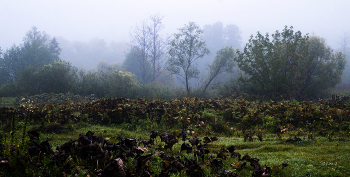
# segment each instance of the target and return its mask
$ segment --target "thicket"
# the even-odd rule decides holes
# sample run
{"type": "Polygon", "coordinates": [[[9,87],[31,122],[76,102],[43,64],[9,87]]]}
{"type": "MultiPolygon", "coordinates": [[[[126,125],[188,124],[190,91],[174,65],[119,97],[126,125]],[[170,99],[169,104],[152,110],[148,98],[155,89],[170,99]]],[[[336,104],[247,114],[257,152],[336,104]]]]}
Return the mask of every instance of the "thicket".
{"type": "Polygon", "coordinates": [[[155,82],[147,84],[142,84],[138,82],[133,74],[129,72],[111,69],[107,69],[96,71],[90,71],[80,70],[64,60],[60,60],[49,65],[45,65],[41,67],[33,67],[35,66],[28,67],[20,72],[14,82],[3,84],[0,88],[1,93],[2,91],[2,96],[7,97],[27,96],[46,93],[70,93],[82,95],[89,95],[93,94],[97,97],[101,98],[102,97],[112,98],[116,97],[133,98],[162,99],[181,98],[186,94],[181,89],[168,86],[159,82],[155,82]]]}

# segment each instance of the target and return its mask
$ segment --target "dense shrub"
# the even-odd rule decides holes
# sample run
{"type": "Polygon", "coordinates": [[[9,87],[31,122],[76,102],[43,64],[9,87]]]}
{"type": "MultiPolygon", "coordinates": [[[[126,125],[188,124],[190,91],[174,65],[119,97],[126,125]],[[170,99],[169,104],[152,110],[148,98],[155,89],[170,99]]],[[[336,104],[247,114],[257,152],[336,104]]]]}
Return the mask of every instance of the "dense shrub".
{"type": "Polygon", "coordinates": [[[213,132],[228,135],[232,135],[233,131],[231,129],[230,122],[227,122],[223,117],[223,116],[218,115],[216,111],[207,109],[205,110],[204,110],[202,115],[201,118],[207,126],[210,126],[210,128],[213,132]]]}
{"type": "Polygon", "coordinates": [[[106,93],[106,91],[104,88],[104,83],[99,72],[90,71],[80,70],[78,73],[78,81],[76,81],[74,86],[71,91],[72,93],[76,93],[82,95],[89,95],[94,94],[98,97],[104,97],[106,93]]]}
{"type": "Polygon", "coordinates": [[[3,84],[0,89],[3,96],[12,97],[34,95],[46,93],[70,93],[82,95],[89,95],[93,94],[99,97],[113,97],[136,98],[159,99],[165,99],[180,98],[186,96],[184,90],[170,85],[164,84],[167,82],[159,81],[155,81],[150,83],[144,84],[139,83],[134,74],[126,71],[115,70],[112,68],[95,71],[87,71],[73,67],[70,63],[63,60],[60,60],[50,65],[46,65],[41,67],[28,67],[24,70],[21,71],[14,82],[3,84]]]}
{"type": "Polygon", "coordinates": [[[50,65],[45,65],[41,67],[36,67],[32,66],[25,69],[21,71],[14,82],[2,85],[1,90],[5,96],[10,96],[29,95],[33,95],[43,93],[65,93],[71,91],[73,86],[77,80],[77,68],[73,67],[70,63],[60,60],[50,65]]]}
{"type": "Polygon", "coordinates": [[[138,87],[138,92],[137,90],[138,95],[140,98],[153,99],[159,100],[160,99],[166,99],[181,98],[186,96],[186,92],[182,89],[177,87],[171,87],[162,83],[156,81],[148,84],[143,84],[138,87]]]}
{"type": "Polygon", "coordinates": [[[138,86],[139,88],[139,83],[135,78],[135,77],[132,73],[123,71],[117,71],[117,70],[108,73],[105,83],[105,88],[107,91],[106,97],[121,97],[132,98],[137,94],[136,92],[138,86]]]}
{"type": "Polygon", "coordinates": [[[21,92],[18,86],[17,82],[12,82],[14,83],[6,83],[1,85],[0,89],[2,96],[7,97],[13,97],[19,95],[21,92]]]}

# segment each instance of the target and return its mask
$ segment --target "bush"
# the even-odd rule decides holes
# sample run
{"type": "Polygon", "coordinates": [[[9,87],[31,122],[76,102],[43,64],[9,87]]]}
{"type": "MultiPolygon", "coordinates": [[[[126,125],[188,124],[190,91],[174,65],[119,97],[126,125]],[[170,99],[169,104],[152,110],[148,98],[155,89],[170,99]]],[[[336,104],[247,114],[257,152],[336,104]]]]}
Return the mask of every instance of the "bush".
{"type": "MultiPolygon", "coordinates": [[[[230,95],[236,92],[239,92],[243,90],[241,85],[240,84],[237,80],[237,78],[231,78],[229,81],[219,86],[218,87],[218,95],[227,96],[232,96],[230,95]]],[[[244,89],[245,91],[248,89],[244,89]]]]}
{"type": "Polygon", "coordinates": [[[340,126],[340,130],[345,131],[349,131],[350,129],[350,122],[345,122],[344,124],[340,126]]]}
{"type": "Polygon", "coordinates": [[[60,60],[50,65],[45,65],[41,67],[33,67],[35,66],[28,67],[20,72],[14,82],[2,85],[1,90],[6,96],[33,95],[43,93],[66,93],[70,91],[77,80],[77,68],[73,67],[70,63],[60,60]]]}
{"type": "Polygon", "coordinates": [[[166,85],[156,81],[148,84],[143,84],[139,86],[137,91],[138,97],[140,97],[148,99],[154,99],[158,100],[163,99],[168,99],[181,98],[186,96],[186,92],[183,89],[179,88],[170,87],[166,85]]]}
{"type": "MultiPolygon", "coordinates": [[[[57,94],[62,93],[72,93],[82,95],[94,95],[99,98],[106,97],[120,97],[134,99],[134,98],[157,99],[157,100],[164,99],[182,98],[187,95],[184,89],[178,87],[166,85],[167,81],[156,81],[145,84],[140,84],[135,77],[135,75],[129,72],[110,69],[106,69],[97,71],[90,71],[80,70],[63,60],[60,60],[50,65],[46,65],[39,67],[28,67],[20,72],[14,82],[3,84],[0,88],[0,92],[3,93],[3,96],[12,97],[36,95],[46,93],[53,93],[57,94]]],[[[196,90],[192,96],[202,97],[200,94],[202,90],[196,90]]],[[[206,98],[212,96],[212,94],[206,94],[206,98]]],[[[166,79],[172,77],[165,77],[162,79],[166,79]]],[[[168,84],[173,83],[172,79],[168,84]]]]}
{"type": "Polygon", "coordinates": [[[73,87],[71,92],[74,93],[82,95],[89,95],[93,94],[100,98],[105,96],[106,92],[107,92],[105,89],[103,80],[101,78],[101,73],[97,72],[89,71],[87,72],[83,70],[80,70],[78,73],[78,80],[73,87]]]}
{"type": "Polygon", "coordinates": [[[21,94],[22,92],[19,87],[17,83],[15,82],[13,83],[6,83],[2,85],[1,84],[0,90],[2,94],[2,96],[7,97],[14,97],[21,94]]]}
{"type": "Polygon", "coordinates": [[[206,124],[210,126],[211,130],[212,131],[216,133],[222,133],[226,135],[232,135],[233,133],[233,131],[229,128],[231,128],[228,122],[225,121],[223,117],[217,114],[216,111],[212,110],[206,110],[208,109],[204,110],[202,115],[201,118],[204,122],[206,124]]]}
{"type": "Polygon", "coordinates": [[[274,117],[269,115],[265,115],[262,119],[263,123],[263,127],[269,131],[272,132],[274,132],[276,128],[276,126],[278,126],[280,121],[277,121],[274,117]]]}
{"type": "Polygon", "coordinates": [[[136,90],[137,90],[140,84],[139,83],[135,78],[133,74],[129,72],[119,71],[116,70],[109,73],[108,74],[105,83],[105,88],[107,92],[106,97],[117,97],[134,98],[137,94],[136,90]]]}

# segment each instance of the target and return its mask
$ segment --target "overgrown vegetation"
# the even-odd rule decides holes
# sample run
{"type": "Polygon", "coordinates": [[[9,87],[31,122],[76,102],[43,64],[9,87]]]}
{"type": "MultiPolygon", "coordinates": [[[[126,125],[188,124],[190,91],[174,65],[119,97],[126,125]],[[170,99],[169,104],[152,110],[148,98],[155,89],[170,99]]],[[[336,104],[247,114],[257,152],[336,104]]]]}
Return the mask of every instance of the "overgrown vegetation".
{"type": "Polygon", "coordinates": [[[42,67],[30,67],[22,71],[15,82],[3,84],[0,88],[2,94],[7,97],[12,97],[32,95],[48,93],[72,93],[82,95],[89,95],[93,94],[100,98],[105,97],[147,98],[148,99],[163,99],[180,98],[185,96],[185,92],[178,88],[171,87],[159,82],[155,82],[148,84],[141,84],[135,79],[134,75],[129,72],[116,70],[102,70],[94,72],[93,71],[87,72],[83,70],[79,70],[68,63],[62,60],[55,62],[51,65],[46,65],[42,67]]]}
{"type": "MultiPolygon", "coordinates": [[[[251,38],[242,52],[231,47],[219,48],[200,86],[192,87],[190,79],[199,77],[199,71],[195,62],[210,53],[202,39],[203,30],[193,22],[180,29],[168,46],[170,58],[165,68],[166,39],[158,38],[158,32],[162,29],[161,16],[157,15],[149,17],[153,25],[145,23],[135,31],[134,42],[123,65],[118,63],[110,64],[101,62],[97,70],[86,71],[73,66],[68,62],[58,59],[60,51],[57,41],[34,27],[27,34],[22,45],[10,48],[4,54],[0,53],[0,85],[0,176],[220,176],[349,176],[349,168],[350,105],[348,85],[331,88],[340,83],[345,64],[345,55],[340,52],[334,52],[320,36],[302,36],[300,31],[294,32],[292,27],[285,27],[281,34],[277,30],[271,42],[268,34],[262,36],[259,32],[255,38],[251,38]],[[241,71],[239,77],[228,79],[216,79],[225,83],[221,84],[215,81],[217,76],[222,75],[229,76],[235,69],[236,63],[241,71]],[[171,73],[181,77],[186,88],[177,87],[171,73]],[[138,34],[145,34],[138,39],[138,34]]],[[[240,35],[225,36],[225,40],[218,43],[239,45],[240,35]]],[[[236,26],[228,25],[225,31],[239,31],[236,26]]]]}
{"type": "Polygon", "coordinates": [[[141,176],[179,175],[187,176],[234,175],[249,176],[263,174],[289,176],[315,175],[320,176],[348,176],[347,172],[350,167],[347,161],[349,157],[348,148],[350,125],[349,98],[336,98],[332,100],[316,102],[283,101],[253,101],[243,95],[236,95],[236,98],[216,99],[183,98],[179,100],[171,100],[161,101],[141,99],[102,99],[82,102],[64,101],[59,104],[33,104],[29,102],[22,104],[17,108],[1,107],[1,167],[2,176],[16,176],[20,175],[35,176],[90,175],[95,176],[102,175],[121,174],[141,176]],[[100,134],[103,136],[94,136],[90,133],[100,134]],[[77,141],[70,139],[75,139],[80,135],[77,141]],[[150,138],[146,135],[151,132],[150,138]],[[139,166],[138,162],[145,165],[139,166]],[[85,142],[86,137],[89,141],[85,142]]]}

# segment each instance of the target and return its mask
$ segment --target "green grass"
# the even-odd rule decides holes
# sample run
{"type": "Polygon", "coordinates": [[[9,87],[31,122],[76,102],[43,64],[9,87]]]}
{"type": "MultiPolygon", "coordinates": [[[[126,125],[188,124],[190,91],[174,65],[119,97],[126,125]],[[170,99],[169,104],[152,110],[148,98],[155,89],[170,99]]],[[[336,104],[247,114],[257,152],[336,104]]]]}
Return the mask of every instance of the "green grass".
{"type": "MultiPolygon", "coordinates": [[[[245,142],[242,137],[220,137],[218,141],[213,142],[208,145],[214,158],[220,148],[235,145],[237,150],[242,156],[247,153],[252,157],[260,159],[259,163],[263,166],[266,165],[273,167],[274,163],[280,167],[273,170],[272,176],[304,176],[308,174],[312,176],[350,176],[350,145],[349,141],[335,141],[329,142],[327,138],[323,137],[317,137],[313,140],[306,139],[301,142],[293,143],[287,143],[282,140],[275,139],[273,134],[264,136],[268,138],[261,142],[256,139],[251,142],[245,142]],[[281,164],[285,161],[290,165],[283,169],[281,164]]],[[[79,123],[63,125],[62,133],[58,134],[50,133],[49,134],[43,133],[40,134],[40,139],[44,140],[48,138],[53,149],[67,141],[78,138],[79,134],[84,133],[90,130],[96,135],[102,134],[105,138],[114,143],[118,142],[117,136],[130,138],[134,137],[138,139],[138,142],[142,140],[148,140],[150,132],[140,130],[132,131],[128,131],[112,126],[98,126],[100,125],[91,126],[85,123],[79,123]]],[[[165,143],[160,141],[158,136],[154,146],[146,147],[152,154],[156,151],[164,151],[165,154],[189,158],[195,158],[192,153],[188,154],[180,152],[182,141],[174,145],[172,151],[162,149],[165,143]]],[[[228,157],[223,162],[225,170],[235,170],[234,165],[240,164],[237,158],[228,157]]],[[[235,171],[242,176],[251,176],[254,168],[247,164],[247,169],[240,171],[235,171]]],[[[14,139],[20,140],[23,130],[18,129],[14,139]]],[[[209,167],[204,167],[208,177],[210,173],[209,167]]],[[[39,126],[28,126],[27,130],[35,129],[39,126]]],[[[10,137],[9,132],[6,137],[10,137]]],[[[281,138],[287,138],[286,136],[281,138]]],[[[204,161],[210,161],[208,159],[204,161]]],[[[203,139],[203,137],[198,138],[203,139]]]]}
{"type": "MultiPolygon", "coordinates": [[[[273,175],[280,176],[302,176],[308,174],[312,176],[349,176],[350,166],[350,143],[347,141],[335,141],[329,142],[325,137],[318,137],[314,140],[306,140],[296,143],[286,143],[282,140],[270,139],[261,142],[257,140],[250,142],[244,142],[243,138],[231,137],[220,137],[219,141],[214,142],[209,145],[211,152],[217,151],[222,147],[226,148],[232,145],[236,146],[237,151],[243,155],[247,153],[252,157],[257,157],[261,165],[267,165],[272,167],[275,164],[280,166],[279,168],[273,170],[273,175]],[[285,161],[290,165],[284,169],[281,168],[281,163],[285,161]]],[[[78,133],[85,133],[89,130],[93,131],[97,135],[101,134],[105,137],[113,141],[113,137],[119,136],[134,137],[144,140],[149,140],[149,132],[139,132],[125,131],[121,129],[111,127],[99,126],[93,126],[91,127],[83,127],[64,134],[49,135],[49,138],[53,140],[51,144],[61,144],[71,139],[77,139],[78,133]]],[[[180,155],[188,158],[193,158],[193,154],[189,155],[185,153],[180,153],[181,145],[184,141],[181,141],[173,146],[173,151],[168,150],[164,153],[173,153],[174,156],[180,155]]],[[[230,164],[235,164],[239,163],[237,158],[229,158],[223,160],[226,170],[235,170],[230,164]]],[[[157,137],[157,143],[153,146],[147,148],[152,152],[153,152],[166,144],[161,142],[159,137],[157,137]]],[[[242,176],[251,175],[251,173],[254,169],[248,165],[248,170],[236,171],[242,176]]]]}
{"type": "Polygon", "coordinates": [[[274,140],[259,142],[260,141],[244,142],[242,138],[222,138],[213,145],[220,147],[222,146],[227,147],[231,145],[235,145],[238,152],[242,154],[248,153],[252,157],[256,157],[261,160],[258,162],[262,165],[274,166],[272,164],[281,165],[284,160],[290,165],[283,170],[274,170],[274,175],[291,176],[302,176],[308,174],[312,176],[349,176],[350,164],[349,165],[350,159],[350,143],[347,141],[335,141],[329,142],[327,138],[322,137],[318,137],[314,140],[307,140],[297,143],[286,143],[280,140],[274,140]]]}
{"type": "Polygon", "coordinates": [[[4,106],[7,107],[13,107],[17,104],[15,103],[16,101],[16,97],[0,97],[0,107],[4,106]]]}
{"type": "MultiPolygon", "coordinates": [[[[284,161],[288,162],[291,165],[285,171],[291,171],[286,174],[292,174],[289,176],[298,176],[305,175],[308,173],[313,176],[335,176],[343,174],[348,177],[349,173],[346,175],[350,168],[349,162],[350,156],[349,151],[350,153],[349,142],[329,142],[324,138],[316,138],[317,142],[310,143],[290,144],[278,144],[264,145],[258,148],[252,149],[251,155],[255,156],[261,159],[260,164],[280,164],[284,161]]],[[[242,152],[247,152],[250,150],[243,150],[242,152]]],[[[309,141],[314,141],[312,140],[306,140],[309,141]]]]}

